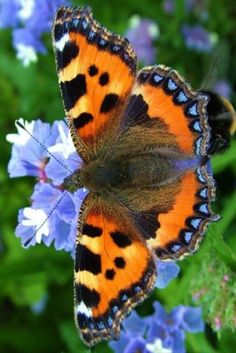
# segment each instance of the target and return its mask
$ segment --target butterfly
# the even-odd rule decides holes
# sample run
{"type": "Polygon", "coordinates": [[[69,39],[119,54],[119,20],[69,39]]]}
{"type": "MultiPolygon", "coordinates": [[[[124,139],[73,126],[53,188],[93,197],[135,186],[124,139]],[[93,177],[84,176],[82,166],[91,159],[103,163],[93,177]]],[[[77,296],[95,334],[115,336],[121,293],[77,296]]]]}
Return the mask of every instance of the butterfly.
{"type": "Polygon", "coordinates": [[[90,8],[86,6],[77,8],[63,7],[58,9],[52,31],[53,43],[60,88],[71,135],[76,149],[84,164],[71,177],[78,187],[85,187],[89,192],[82,204],[78,225],[74,274],[74,307],[75,321],[82,338],[87,345],[92,346],[101,340],[118,338],[122,320],[134,307],[145,299],[154,288],[157,274],[155,259],[176,260],[196,250],[209,223],[218,219],[211,209],[211,203],[215,198],[215,184],[209,166],[209,155],[219,150],[217,143],[211,152],[211,147],[215,140],[208,117],[210,94],[196,91],[174,70],[163,65],[146,67],[137,72],[137,57],[127,39],[106,29],[94,19],[90,8]]]}

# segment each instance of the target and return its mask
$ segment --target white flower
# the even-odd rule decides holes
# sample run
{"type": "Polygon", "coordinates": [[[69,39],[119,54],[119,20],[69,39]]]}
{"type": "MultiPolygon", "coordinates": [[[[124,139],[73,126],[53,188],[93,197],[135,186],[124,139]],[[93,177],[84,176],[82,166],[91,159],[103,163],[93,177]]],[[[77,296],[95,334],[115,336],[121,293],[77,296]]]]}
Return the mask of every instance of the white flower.
{"type": "Polygon", "coordinates": [[[153,343],[148,343],[146,346],[147,349],[152,353],[172,353],[172,350],[168,348],[164,348],[162,344],[162,341],[159,339],[155,339],[157,340],[153,343]]]}
{"type": "Polygon", "coordinates": [[[32,46],[28,45],[21,44],[17,44],[16,46],[17,54],[17,58],[22,61],[23,66],[29,66],[30,63],[35,62],[38,60],[37,55],[35,50],[32,46]]]}
{"type": "Polygon", "coordinates": [[[18,0],[18,2],[20,6],[20,10],[18,12],[18,17],[23,20],[26,20],[31,17],[35,4],[35,0],[18,0]]]}
{"type": "MultiPolygon", "coordinates": [[[[74,145],[69,131],[66,133],[64,128],[63,128],[62,124],[58,124],[59,137],[60,137],[61,142],[57,143],[54,145],[49,147],[48,149],[50,153],[53,153],[58,152],[62,154],[65,159],[67,159],[71,153],[72,153],[76,151],[74,145]]],[[[64,123],[63,124],[65,127],[64,123]]]]}
{"type": "Polygon", "coordinates": [[[16,129],[17,127],[18,133],[16,134],[10,134],[6,135],[6,140],[11,143],[22,146],[26,144],[31,137],[30,134],[34,133],[33,132],[35,121],[28,122],[23,120],[23,118],[21,118],[20,117],[19,122],[27,129],[25,130],[16,124],[16,129]],[[26,132],[28,131],[29,133],[26,132]]]}
{"type": "Polygon", "coordinates": [[[49,227],[47,218],[47,214],[41,209],[34,209],[29,207],[25,207],[23,212],[24,216],[28,219],[22,220],[22,225],[28,227],[35,227],[36,229],[35,239],[37,243],[40,243],[43,235],[48,236],[49,234],[49,227]]]}

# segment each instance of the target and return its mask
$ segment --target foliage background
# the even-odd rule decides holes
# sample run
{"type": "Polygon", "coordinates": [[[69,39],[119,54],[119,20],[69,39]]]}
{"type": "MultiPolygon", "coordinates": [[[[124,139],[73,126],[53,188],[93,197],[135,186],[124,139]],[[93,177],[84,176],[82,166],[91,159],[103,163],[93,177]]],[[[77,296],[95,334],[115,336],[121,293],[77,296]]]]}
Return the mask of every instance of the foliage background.
{"type": "MultiPolygon", "coordinates": [[[[19,241],[14,235],[18,210],[28,205],[32,190],[33,180],[26,178],[8,179],[7,166],[12,148],[5,138],[6,134],[15,132],[14,120],[21,117],[29,121],[38,118],[48,122],[63,118],[64,114],[58,87],[50,35],[44,37],[49,49],[48,55],[40,55],[37,63],[25,68],[16,59],[11,44],[11,30],[0,30],[0,138],[1,150],[0,181],[1,185],[0,204],[0,351],[32,353],[61,352],[72,353],[89,351],[77,337],[73,319],[72,286],[73,263],[69,255],[41,245],[26,251],[21,246],[19,241]],[[35,304],[42,302],[42,297],[46,301],[42,311],[35,309],[35,304]]],[[[187,336],[187,352],[192,353],[235,353],[236,341],[235,331],[231,330],[236,326],[235,280],[236,260],[236,139],[228,151],[212,160],[218,188],[214,209],[223,217],[220,222],[210,227],[206,238],[196,255],[183,261],[181,274],[167,289],[155,291],[151,297],[139,308],[139,314],[148,314],[152,312],[151,300],[158,299],[169,309],[181,303],[189,305],[193,305],[193,295],[203,290],[204,294],[196,304],[203,304],[205,319],[212,324],[206,326],[206,333],[187,336]],[[221,326],[217,333],[213,328],[218,316],[221,320],[221,326]],[[225,285],[222,281],[225,274],[230,277],[225,285]]],[[[183,23],[194,24],[203,23],[206,30],[217,33],[221,46],[219,63],[213,74],[227,80],[232,88],[231,100],[236,106],[236,4],[234,0],[194,1],[199,5],[206,2],[209,16],[203,21],[196,6],[196,11],[186,12],[184,0],[175,0],[175,10],[171,15],[163,12],[163,2],[158,0],[137,1],[133,0],[107,1],[103,4],[98,0],[89,0],[89,4],[93,9],[95,17],[108,28],[124,34],[128,26],[128,19],[134,14],[153,19],[160,27],[160,35],[156,43],[158,49],[157,62],[176,68],[196,89],[200,86],[209,69],[213,55],[187,49],[180,30],[183,23]]],[[[101,344],[97,347],[96,352],[111,352],[106,345],[101,344]]],[[[74,5],[81,5],[85,2],[73,1],[74,5]]]]}

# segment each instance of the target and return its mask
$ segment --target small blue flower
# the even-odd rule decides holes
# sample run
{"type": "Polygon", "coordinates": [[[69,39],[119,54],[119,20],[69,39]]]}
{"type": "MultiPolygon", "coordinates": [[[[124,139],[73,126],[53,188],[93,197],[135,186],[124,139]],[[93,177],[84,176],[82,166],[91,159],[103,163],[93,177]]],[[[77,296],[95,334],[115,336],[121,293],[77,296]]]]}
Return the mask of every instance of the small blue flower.
{"type": "Polygon", "coordinates": [[[159,33],[159,29],[157,25],[154,21],[147,19],[141,19],[135,15],[130,20],[130,27],[126,33],[126,36],[130,42],[134,49],[140,62],[145,65],[153,64],[156,60],[156,49],[154,46],[154,40],[158,37],[159,33]]]}
{"type": "Polygon", "coordinates": [[[80,207],[85,194],[84,190],[78,190],[75,196],[67,191],[63,191],[48,183],[37,183],[31,198],[32,202],[32,206],[20,210],[18,221],[19,223],[16,229],[16,236],[20,238],[24,247],[28,247],[43,242],[46,246],[50,246],[53,242],[56,250],[65,250],[73,253],[74,251],[78,217],[80,207]]]}
{"type": "Polygon", "coordinates": [[[42,146],[43,144],[46,148],[54,144],[53,137],[51,134],[51,129],[50,124],[41,122],[40,120],[33,121],[30,123],[24,123],[23,119],[18,120],[25,126],[29,133],[17,125],[18,134],[8,134],[6,137],[7,141],[13,143],[12,155],[8,165],[8,171],[11,177],[27,176],[34,176],[40,179],[45,179],[45,174],[44,169],[47,161],[48,155],[47,150],[42,146]],[[36,140],[36,139],[41,142],[41,146],[36,140]],[[34,138],[31,137],[30,134],[34,136],[34,138]]]}
{"type": "Polygon", "coordinates": [[[64,179],[69,175],[73,174],[73,172],[81,167],[82,161],[75,149],[68,127],[62,120],[61,122],[57,122],[56,126],[54,122],[54,130],[58,129],[57,130],[57,137],[54,145],[49,147],[48,150],[53,156],[55,158],[50,158],[48,163],[45,168],[45,172],[48,178],[50,178],[54,185],[58,185],[62,184],[64,179]]]}
{"type": "Polygon", "coordinates": [[[18,134],[11,134],[7,135],[7,140],[13,144],[11,157],[8,168],[11,177],[28,175],[37,177],[39,181],[35,186],[31,199],[31,205],[19,211],[18,222],[16,229],[16,236],[20,238],[23,246],[26,247],[33,246],[41,242],[48,246],[53,243],[56,249],[68,251],[74,254],[77,229],[78,216],[82,202],[87,193],[86,189],[79,189],[74,192],[66,191],[63,184],[64,178],[81,167],[81,160],[77,154],[70,136],[68,128],[64,121],[56,122],[51,126],[38,120],[27,124],[20,118],[20,124],[25,126],[25,130],[17,124],[18,134]]]}
{"type": "Polygon", "coordinates": [[[146,347],[146,341],[141,337],[132,337],[126,347],[124,351],[122,352],[127,353],[133,353],[137,352],[142,353],[149,353],[149,352],[146,347]]]}
{"type": "Polygon", "coordinates": [[[210,52],[213,48],[217,40],[216,34],[213,34],[206,31],[202,26],[198,25],[190,26],[186,24],[182,26],[182,32],[184,39],[186,47],[200,52],[210,52]]]}
{"type": "Polygon", "coordinates": [[[178,265],[173,261],[157,261],[157,276],[156,287],[162,289],[168,286],[168,285],[170,281],[178,276],[180,269],[178,265]]]}
{"type": "Polygon", "coordinates": [[[20,9],[20,4],[18,0],[13,0],[9,1],[5,0],[0,0],[0,28],[10,27],[14,27],[18,25],[19,22],[18,13],[20,9]]]}
{"type": "Polygon", "coordinates": [[[22,62],[24,67],[37,60],[37,53],[46,53],[47,51],[42,39],[43,34],[50,33],[52,25],[52,21],[57,8],[61,5],[70,5],[69,0],[12,0],[10,1],[0,0],[0,28],[11,27],[13,30],[13,46],[17,52],[17,56],[22,62]]]}
{"type": "Polygon", "coordinates": [[[201,318],[202,316],[202,309],[198,307],[198,308],[189,307],[181,306],[182,310],[182,327],[185,331],[194,333],[204,331],[204,323],[201,318]]]}
{"type": "Polygon", "coordinates": [[[164,353],[185,353],[185,332],[190,332],[194,333],[203,331],[204,325],[201,315],[201,309],[199,308],[186,307],[181,305],[175,308],[168,314],[159,302],[154,302],[154,312],[152,315],[142,318],[137,313],[132,312],[129,318],[124,321],[123,330],[120,340],[117,342],[113,341],[108,344],[112,347],[115,353],[125,352],[126,353],[132,353],[138,351],[142,353],[153,353],[157,352],[164,353]]]}

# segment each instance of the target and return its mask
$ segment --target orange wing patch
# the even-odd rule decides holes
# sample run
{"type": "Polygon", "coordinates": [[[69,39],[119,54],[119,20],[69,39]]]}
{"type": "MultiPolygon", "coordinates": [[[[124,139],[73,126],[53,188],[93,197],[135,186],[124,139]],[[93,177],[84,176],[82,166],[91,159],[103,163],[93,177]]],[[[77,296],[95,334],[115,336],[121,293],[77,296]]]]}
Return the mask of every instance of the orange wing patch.
{"type": "Polygon", "coordinates": [[[168,212],[160,213],[157,216],[159,227],[156,232],[156,236],[152,239],[147,240],[148,245],[154,249],[157,256],[162,259],[169,258],[177,259],[186,253],[195,251],[204,233],[206,227],[209,223],[218,219],[218,216],[213,214],[210,207],[210,203],[215,197],[215,187],[213,178],[209,174],[207,170],[207,165],[199,168],[195,171],[187,171],[181,178],[181,184],[179,192],[176,194],[172,209],[168,210],[168,212]]]}
{"type": "Polygon", "coordinates": [[[132,228],[121,223],[122,215],[118,220],[113,210],[112,217],[110,212],[104,212],[100,201],[98,204],[90,209],[84,220],[84,224],[79,237],[76,252],[75,277],[75,319],[83,339],[88,345],[93,345],[103,337],[105,339],[117,338],[119,334],[121,321],[131,310],[136,305],[145,298],[153,287],[156,278],[155,267],[153,261],[152,256],[147,248],[139,239],[132,228]]]}
{"type": "MultiPolygon", "coordinates": [[[[162,122],[170,134],[174,137],[178,144],[181,151],[189,155],[193,154],[202,155],[206,155],[209,139],[210,131],[209,126],[206,120],[206,108],[208,97],[198,92],[194,92],[186,82],[181,77],[176,71],[162,65],[153,67],[145,68],[139,72],[132,91],[131,100],[133,99],[131,107],[128,106],[126,113],[128,120],[135,119],[131,112],[134,106],[141,96],[143,100],[143,105],[140,104],[140,110],[147,104],[147,116],[149,120],[151,119],[162,122]]],[[[136,114],[143,113],[141,111],[137,111],[136,114]]]]}
{"type": "MultiPolygon", "coordinates": [[[[110,123],[113,127],[113,135],[114,133],[114,125],[119,126],[119,117],[125,101],[131,89],[133,83],[136,70],[136,57],[131,47],[126,39],[109,31],[103,27],[93,19],[91,11],[88,7],[78,8],[79,9],[63,8],[58,11],[53,30],[53,39],[60,86],[67,116],[68,116],[70,125],[75,135],[80,137],[85,144],[95,153],[99,144],[99,140],[103,135],[103,130],[108,128],[110,123]]],[[[78,138],[74,137],[76,148],[78,144],[78,138]]],[[[79,153],[84,153],[80,149],[79,153]]]]}

